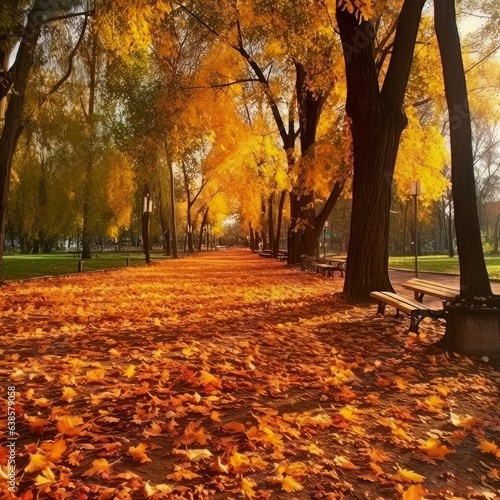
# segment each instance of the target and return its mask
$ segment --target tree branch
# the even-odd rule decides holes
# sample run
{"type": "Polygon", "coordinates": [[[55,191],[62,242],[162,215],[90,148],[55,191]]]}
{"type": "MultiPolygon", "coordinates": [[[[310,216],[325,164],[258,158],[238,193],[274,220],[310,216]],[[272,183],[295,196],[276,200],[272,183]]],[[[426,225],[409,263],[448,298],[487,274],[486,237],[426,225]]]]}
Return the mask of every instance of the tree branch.
{"type": "Polygon", "coordinates": [[[248,82],[258,82],[260,81],[256,78],[249,78],[245,79],[237,80],[235,81],[222,84],[218,84],[206,86],[181,87],[181,89],[186,90],[206,89],[219,88],[230,86],[236,84],[238,84],[248,82]]]}
{"type": "Polygon", "coordinates": [[[41,108],[51,95],[58,91],[58,90],[70,76],[73,71],[73,64],[74,58],[84,38],[86,30],[88,23],[89,15],[85,15],[85,19],[80,36],[75,46],[69,55],[68,68],[64,75],[44,97],[40,99],[40,101],[37,108],[41,108]]]}
{"type": "Polygon", "coordinates": [[[342,192],[346,182],[345,178],[341,180],[336,182],[328,198],[319,214],[315,218],[315,228],[322,228],[325,222],[329,216],[331,212],[342,192]]]}
{"type": "Polygon", "coordinates": [[[389,65],[386,77],[382,88],[381,95],[391,107],[399,109],[402,105],[408,81],[421,14],[425,0],[405,0],[399,16],[394,42],[393,52],[389,65]]]}
{"type": "Polygon", "coordinates": [[[53,17],[42,22],[41,25],[43,25],[56,21],[64,20],[77,17],[82,16],[82,15],[87,17],[93,15],[95,12],[94,8],[93,10],[80,12],[76,13],[71,13],[64,15],[53,17]]]}

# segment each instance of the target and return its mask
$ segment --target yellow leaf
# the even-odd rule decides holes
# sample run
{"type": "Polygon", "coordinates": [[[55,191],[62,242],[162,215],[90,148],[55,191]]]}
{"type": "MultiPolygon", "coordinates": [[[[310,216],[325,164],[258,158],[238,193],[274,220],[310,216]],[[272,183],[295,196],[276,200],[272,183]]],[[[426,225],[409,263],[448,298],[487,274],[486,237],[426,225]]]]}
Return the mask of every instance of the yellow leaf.
{"type": "Polygon", "coordinates": [[[151,461],[147,456],[145,452],[147,449],[146,445],[144,443],[140,443],[137,447],[130,447],[128,451],[128,454],[132,456],[135,460],[141,462],[141,463],[151,461]]]}
{"type": "Polygon", "coordinates": [[[426,478],[425,477],[416,473],[415,472],[404,469],[399,469],[397,473],[396,474],[392,476],[392,479],[404,482],[413,482],[418,483],[422,482],[426,478]]]}
{"type": "Polygon", "coordinates": [[[47,468],[43,470],[42,475],[38,475],[35,480],[35,485],[38,487],[44,487],[48,486],[53,483],[57,481],[53,473],[50,468],[47,467],[47,468]]]}
{"type": "Polygon", "coordinates": [[[45,456],[37,453],[30,456],[30,460],[28,464],[24,470],[29,473],[32,472],[41,471],[45,469],[49,466],[48,462],[45,456]]]}
{"type": "Polygon", "coordinates": [[[222,386],[222,381],[208,372],[202,370],[199,379],[202,385],[206,387],[208,386],[212,386],[214,388],[221,388],[222,386]]]}
{"type": "Polygon", "coordinates": [[[310,443],[308,451],[309,451],[309,454],[320,456],[324,455],[324,451],[313,443],[310,443]]]}
{"type": "Polygon", "coordinates": [[[230,462],[231,466],[235,469],[239,469],[243,466],[247,466],[250,465],[250,461],[248,457],[244,455],[237,452],[233,452],[235,453],[230,457],[230,462]]]}
{"type": "Polygon", "coordinates": [[[70,402],[74,400],[77,396],[77,393],[70,387],[64,387],[63,392],[61,399],[65,401],[70,402]]]}
{"type": "Polygon", "coordinates": [[[136,369],[134,365],[129,365],[124,371],[124,375],[129,378],[131,378],[135,373],[135,369],[136,369]]]}
{"type": "Polygon", "coordinates": [[[287,476],[282,479],[281,480],[282,490],[284,490],[288,492],[292,492],[299,491],[303,489],[303,486],[298,483],[292,476],[287,476]]]}
{"type": "Polygon", "coordinates": [[[253,489],[256,485],[254,481],[250,479],[242,478],[241,485],[241,492],[250,498],[254,497],[256,493],[253,489]]]}
{"type": "Polygon", "coordinates": [[[179,454],[185,456],[189,460],[193,462],[197,462],[202,460],[211,458],[213,455],[209,450],[205,449],[179,450],[175,449],[171,452],[174,454],[179,454]]]}
{"type": "Polygon", "coordinates": [[[151,485],[148,480],[144,487],[146,494],[148,497],[152,496],[157,493],[163,493],[168,494],[173,492],[172,488],[166,484],[152,485],[151,485]]]}
{"type": "Polygon", "coordinates": [[[334,459],[335,464],[343,469],[348,470],[355,470],[359,468],[351,462],[346,458],[342,456],[336,456],[334,459]]]}
{"type": "Polygon", "coordinates": [[[92,462],[93,467],[87,471],[82,474],[84,476],[90,476],[96,474],[101,474],[105,472],[109,472],[110,470],[110,466],[107,460],[105,459],[97,459],[92,462]]]}

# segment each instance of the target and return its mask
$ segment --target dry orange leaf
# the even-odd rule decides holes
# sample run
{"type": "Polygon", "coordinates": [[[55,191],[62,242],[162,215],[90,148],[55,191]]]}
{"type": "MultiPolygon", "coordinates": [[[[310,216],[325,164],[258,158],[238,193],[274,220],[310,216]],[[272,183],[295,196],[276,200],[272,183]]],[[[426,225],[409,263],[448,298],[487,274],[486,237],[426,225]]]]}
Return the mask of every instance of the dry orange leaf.
{"type": "Polygon", "coordinates": [[[200,476],[194,472],[179,466],[175,466],[175,472],[171,474],[170,474],[166,477],[175,481],[181,481],[185,479],[189,480],[200,476]]]}
{"type": "Polygon", "coordinates": [[[144,443],[140,443],[137,447],[130,447],[128,450],[128,454],[132,456],[134,460],[138,461],[142,463],[151,461],[146,454],[147,447],[144,443]]]}
{"type": "Polygon", "coordinates": [[[483,440],[477,447],[481,452],[494,454],[498,451],[498,446],[492,442],[486,441],[488,440],[483,440]]]}
{"type": "Polygon", "coordinates": [[[402,499],[405,500],[425,500],[423,496],[427,493],[425,489],[419,484],[417,485],[413,485],[408,488],[409,489],[404,492],[403,491],[402,499]]]}
{"type": "Polygon", "coordinates": [[[73,416],[65,415],[67,416],[60,417],[58,421],[57,426],[58,431],[67,436],[71,437],[75,437],[80,435],[83,431],[85,427],[83,424],[84,423],[82,418],[78,416],[73,416]]]}

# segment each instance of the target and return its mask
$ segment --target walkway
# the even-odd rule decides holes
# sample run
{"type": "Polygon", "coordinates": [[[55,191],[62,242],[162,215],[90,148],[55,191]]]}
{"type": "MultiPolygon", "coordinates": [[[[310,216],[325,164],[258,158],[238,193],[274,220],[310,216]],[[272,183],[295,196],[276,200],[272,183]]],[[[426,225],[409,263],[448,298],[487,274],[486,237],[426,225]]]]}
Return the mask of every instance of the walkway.
{"type": "MultiPolygon", "coordinates": [[[[443,354],[432,344],[442,336],[443,326],[433,323],[422,325],[423,337],[406,336],[407,320],[374,317],[375,307],[359,308],[347,304],[339,294],[343,281],[336,278],[328,280],[243,251],[222,251],[176,261],[167,261],[151,266],[12,284],[0,289],[0,380],[3,387],[17,387],[16,437],[19,493],[41,490],[40,498],[262,499],[365,498],[401,499],[403,491],[417,492],[416,480],[435,498],[468,497],[479,490],[494,494],[499,461],[494,456],[500,422],[498,410],[500,373],[479,362],[443,354]]],[[[0,463],[5,465],[6,446],[0,447],[0,463]]],[[[7,394],[2,394],[5,409],[7,394]]]]}

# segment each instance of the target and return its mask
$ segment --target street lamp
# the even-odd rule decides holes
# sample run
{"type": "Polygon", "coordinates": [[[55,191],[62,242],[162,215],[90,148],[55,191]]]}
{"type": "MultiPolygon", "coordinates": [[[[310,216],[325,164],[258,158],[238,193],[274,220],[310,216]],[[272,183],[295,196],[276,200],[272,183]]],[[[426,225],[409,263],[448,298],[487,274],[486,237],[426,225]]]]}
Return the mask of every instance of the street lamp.
{"type": "Polygon", "coordinates": [[[415,277],[418,277],[418,197],[421,193],[421,185],[420,181],[410,181],[410,194],[414,199],[414,235],[415,257],[415,277]]]}
{"type": "Polygon", "coordinates": [[[324,253],[324,258],[326,261],[326,234],[328,226],[328,221],[325,221],[324,226],[324,239],[323,243],[324,253]]]}
{"type": "Polygon", "coordinates": [[[149,237],[150,219],[150,215],[153,210],[153,202],[149,192],[149,190],[147,186],[143,198],[143,240],[144,250],[146,262],[148,265],[150,262],[150,250],[149,237]]]}

